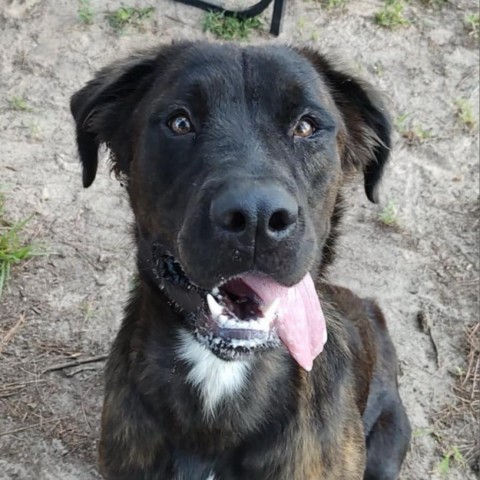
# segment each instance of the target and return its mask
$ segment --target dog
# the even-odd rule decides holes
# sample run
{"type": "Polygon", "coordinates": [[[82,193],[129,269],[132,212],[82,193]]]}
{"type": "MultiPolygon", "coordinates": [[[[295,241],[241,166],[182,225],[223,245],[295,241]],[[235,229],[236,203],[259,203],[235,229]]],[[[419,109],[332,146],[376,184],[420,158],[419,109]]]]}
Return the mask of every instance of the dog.
{"type": "Polygon", "coordinates": [[[111,152],[112,170],[125,183],[135,219],[138,273],[121,328],[111,350],[107,366],[99,448],[99,470],[108,480],[397,480],[412,432],[397,387],[397,358],[381,311],[373,300],[357,298],[350,290],[328,284],[325,271],[332,260],[343,208],[342,195],[344,185],[356,171],[363,174],[366,196],[375,203],[377,188],[389,156],[391,124],[383,102],[373,88],[312,49],[281,46],[245,46],[182,42],[144,51],[104,68],[70,99],[85,188],[95,180],[99,145],[105,144],[111,152]]]}

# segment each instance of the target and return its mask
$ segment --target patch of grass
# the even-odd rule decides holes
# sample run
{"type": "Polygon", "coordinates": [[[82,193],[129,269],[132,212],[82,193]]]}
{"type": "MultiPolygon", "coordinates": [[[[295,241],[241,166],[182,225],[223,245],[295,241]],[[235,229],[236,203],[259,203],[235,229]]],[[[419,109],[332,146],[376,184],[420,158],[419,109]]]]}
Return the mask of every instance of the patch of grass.
{"type": "Polygon", "coordinates": [[[0,299],[11,273],[12,266],[28,259],[34,256],[43,254],[31,244],[25,241],[21,236],[22,231],[27,223],[32,218],[29,217],[23,220],[13,223],[9,221],[5,218],[4,201],[4,196],[0,192],[0,299]]]}
{"type": "Polygon", "coordinates": [[[463,98],[455,100],[455,104],[457,108],[456,113],[457,119],[467,131],[471,131],[475,129],[477,125],[477,122],[474,115],[472,107],[468,100],[463,98]]]}
{"type": "Polygon", "coordinates": [[[92,6],[91,8],[90,0],[79,0],[79,2],[77,12],[79,18],[81,22],[82,23],[86,25],[91,25],[93,22],[94,12],[92,6]]]}
{"type": "Polygon", "coordinates": [[[398,227],[399,223],[398,221],[397,208],[393,201],[389,201],[388,203],[379,214],[379,221],[384,225],[390,227],[398,227]]]}
{"type": "Polygon", "coordinates": [[[465,25],[470,36],[472,36],[477,39],[479,38],[480,26],[480,14],[478,13],[470,13],[465,16],[465,25]]]}
{"type": "Polygon", "coordinates": [[[379,76],[382,77],[385,72],[385,68],[380,62],[376,62],[373,66],[374,73],[379,76]]]}
{"type": "Polygon", "coordinates": [[[433,134],[422,126],[420,124],[414,123],[410,132],[409,131],[407,135],[404,134],[404,138],[406,138],[411,141],[419,143],[423,143],[424,141],[432,138],[433,134]]]}
{"type": "Polygon", "coordinates": [[[447,4],[448,2],[448,0],[420,0],[420,3],[427,7],[436,7],[438,8],[443,6],[447,4]]]}
{"type": "Polygon", "coordinates": [[[32,110],[30,106],[28,104],[23,96],[15,96],[8,100],[11,109],[12,109],[16,111],[22,111],[27,112],[32,110]]]}
{"type": "Polygon", "coordinates": [[[455,463],[459,465],[463,465],[464,461],[463,457],[458,447],[454,446],[449,450],[445,453],[441,461],[438,466],[438,471],[442,476],[446,476],[449,472],[452,464],[455,463]]]}
{"type": "Polygon", "coordinates": [[[205,17],[203,28],[206,31],[213,33],[216,37],[228,40],[241,40],[248,39],[253,30],[257,30],[263,27],[263,22],[259,17],[255,17],[246,19],[242,19],[234,16],[226,16],[221,12],[208,12],[205,17]]]}
{"type": "Polygon", "coordinates": [[[463,367],[459,366],[455,366],[450,372],[453,376],[457,378],[461,378],[464,377],[465,373],[465,371],[463,367]]]}
{"type": "Polygon", "coordinates": [[[320,39],[320,34],[318,30],[316,29],[312,31],[310,35],[310,41],[314,42],[318,42],[320,39]]]}
{"type": "Polygon", "coordinates": [[[426,130],[423,126],[416,122],[411,121],[410,116],[411,118],[411,113],[406,113],[401,115],[395,119],[395,126],[400,134],[406,141],[407,145],[416,145],[424,143],[427,140],[433,138],[431,131],[426,130]]]}
{"type": "Polygon", "coordinates": [[[141,8],[123,6],[114,11],[107,13],[106,17],[111,27],[117,31],[122,31],[128,26],[134,26],[139,27],[143,21],[150,18],[155,9],[153,6],[149,6],[141,8]]]}
{"type": "Polygon", "coordinates": [[[29,121],[25,126],[25,127],[28,131],[28,138],[34,141],[41,141],[43,138],[42,131],[38,123],[33,121],[29,121]]]}
{"type": "Polygon", "coordinates": [[[409,118],[410,118],[412,114],[407,112],[398,116],[394,121],[394,124],[396,128],[400,133],[404,131],[408,128],[409,118]]]}
{"type": "Polygon", "coordinates": [[[346,4],[346,0],[322,0],[322,3],[327,10],[333,10],[337,9],[344,8],[346,4]]]}
{"type": "Polygon", "coordinates": [[[301,34],[303,33],[305,29],[306,23],[305,17],[300,17],[297,22],[296,24],[296,28],[301,34]]]}
{"type": "Polygon", "coordinates": [[[88,322],[90,322],[94,317],[95,319],[96,312],[95,308],[93,304],[90,300],[84,300],[80,305],[80,310],[83,316],[83,319],[81,325],[80,331],[84,331],[83,330],[88,322]]]}
{"type": "Polygon", "coordinates": [[[415,438],[431,435],[433,432],[431,428],[418,428],[412,432],[412,436],[415,438]]]}
{"type": "Polygon", "coordinates": [[[375,14],[375,23],[385,28],[392,29],[403,26],[407,26],[411,23],[404,17],[404,4],[402,0],[387,0],[384,8],[375,14]]]}

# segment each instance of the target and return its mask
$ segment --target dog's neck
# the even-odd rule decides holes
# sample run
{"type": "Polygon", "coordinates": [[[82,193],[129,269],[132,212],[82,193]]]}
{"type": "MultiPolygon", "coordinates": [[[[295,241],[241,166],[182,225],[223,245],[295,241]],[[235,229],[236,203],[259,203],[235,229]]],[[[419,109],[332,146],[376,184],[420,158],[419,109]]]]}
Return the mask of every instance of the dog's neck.
{"type": "Polygon", "coordinates": [[[243,396],[248,382],[248,377],[251,373],[253,362],[248,360],[226,361],[220,359],[204,346],[199,343],[188,330],[183,329],[179,331],[179,345],[177,351],[180,359],[188,365],[189,370],[186,376],[186,380],[195,390],[202,400],[204,417],[214,419],[223,404],[239,396],[243,396]]]}
{"type": "Polygon", "coordinates": [[[135,377],[144,380],[136,386],[151,409],[155,410],[160,419],[168,412],[170,417],[161,423],[171,426],[170,438],[177,436],[182,440],[186,437],[185,431],[189,432],[191,442],[204,445],[207,437],[223,442],[226,446],[251,432],[257,431],[272,415],[282,418],[281,412],[293,408],[295,389],[284,388],[296,375],[298,368],[286,350],[280,349],[244,361],[223,361],[197,341],[187,328],[185,320],[180,313],[175,312],[164,293],[157,287],[141,279],[134,294],[126,321],[132,329],[128,347],[133,352],[131,368],[136,370],[135,377]]]}

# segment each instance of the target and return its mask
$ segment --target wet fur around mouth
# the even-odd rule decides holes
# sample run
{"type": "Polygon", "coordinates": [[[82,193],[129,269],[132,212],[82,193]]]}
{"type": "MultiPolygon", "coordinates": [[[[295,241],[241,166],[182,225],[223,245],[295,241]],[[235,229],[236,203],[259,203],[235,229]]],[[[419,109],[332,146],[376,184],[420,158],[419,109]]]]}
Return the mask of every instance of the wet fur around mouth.
{"type": "Polygon", "coordinates": [[[396,480],[409,444],[410,426],[398,392],[396,354],[381,311],[373,300],[359,298],[347,289],[327,284],[326,268],[333,259],[343,206],[343,185],[352,175],[362,175],[367,197],[375,202],[378,184],[390,152],[390,120],[381,99],[374,89],[313,50],[278,46],[250,47],[182,42],[141,52],[105,67],[71,99],[85,188],[95,180],[99,145],[104,144],[111,150],[113,170],[128,181],[127,189],[135,219],[138,277],[106,367],[99,458],[101,473],[107,480],[396,480]],[[235,322],[247,320],[263,307],[253,298],[239,299],[249,307],[235,306],[235,294],[223,304],[214,291],[252,271],[287,287],[295,284],[310,272],[321,301],[327,323],[328,341],[309,373],[298,366],[283,345],[273,336],[252,347],[231,342],[241,329],[229,333],[225,320],[212,324],[209,314],[224,308],[235,314],[235,322]],[[293,134],[301,121],[309,125],[307,138],[293,134]],[[171,130],[174,118],[181,118],[180,134],[171,130]],[[208,295],[216,296],[220,303],[209,303],[208,295]]]}
{"type": "Polygon", "coordinates": [[[178,261],[171,255],[166,253],[158,255],[159,248],[154,246],[152,253],[152,272],[159,289],[166,292],[169,297],[169,302],[172,309],[185,318],[185,326],[199,342],[220,358],[227,361],[247,359],[251,354],[279,347],[280,341],[274,329],[273,318],[269,326],[265,325],[261,328],[261,322],[265,318],[264,311],[267,307],[258,299],[256,299],[253,291],[248,297],[235,295],[235,301],[228,298],[233,295],[228,289],[229,284],[241,282],[241,276],[237,276],[224,280],[209,291],[194,284],[189,280],[178,261]],[[247,302],[251,304],[249,313],[241,315],[235,309],[235,302],[240,303],[243,311],[247,302]],[[224,314],[214,315],[209,302],[217,303],[217,308],[222,309],[224,314]],[[167,292],[172,288],[177,291],[177,295],[167,292]],[[224,318],[222,324],[217,320],[219,316],[224,318]],[[197,306],[190,298],[195,297],[197,306]],[[185,301],[186,297],[190,297],[189,301],[185,301]]]}

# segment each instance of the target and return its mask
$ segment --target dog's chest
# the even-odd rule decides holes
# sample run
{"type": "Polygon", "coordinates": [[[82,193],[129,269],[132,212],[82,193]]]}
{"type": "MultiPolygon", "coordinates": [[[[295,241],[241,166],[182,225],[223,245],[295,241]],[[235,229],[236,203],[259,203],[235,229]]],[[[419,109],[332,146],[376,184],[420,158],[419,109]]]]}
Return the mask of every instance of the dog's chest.
{"type": "Polygon", "coordinates": [[[218,358],[213,353],[203,346],[188,332],[182,331],[180,335],[181,340],[178,352],[181,359],[185,361],[189,367],[189,371],[186,378],[187,382],[193,386],[199,393],[202,403],[205,416],[209,417],[213,417],[221,404],[236,395],[240,394],[246,385],[250,368],[250,363],[245,361],[225,361],[218,358]]]}

